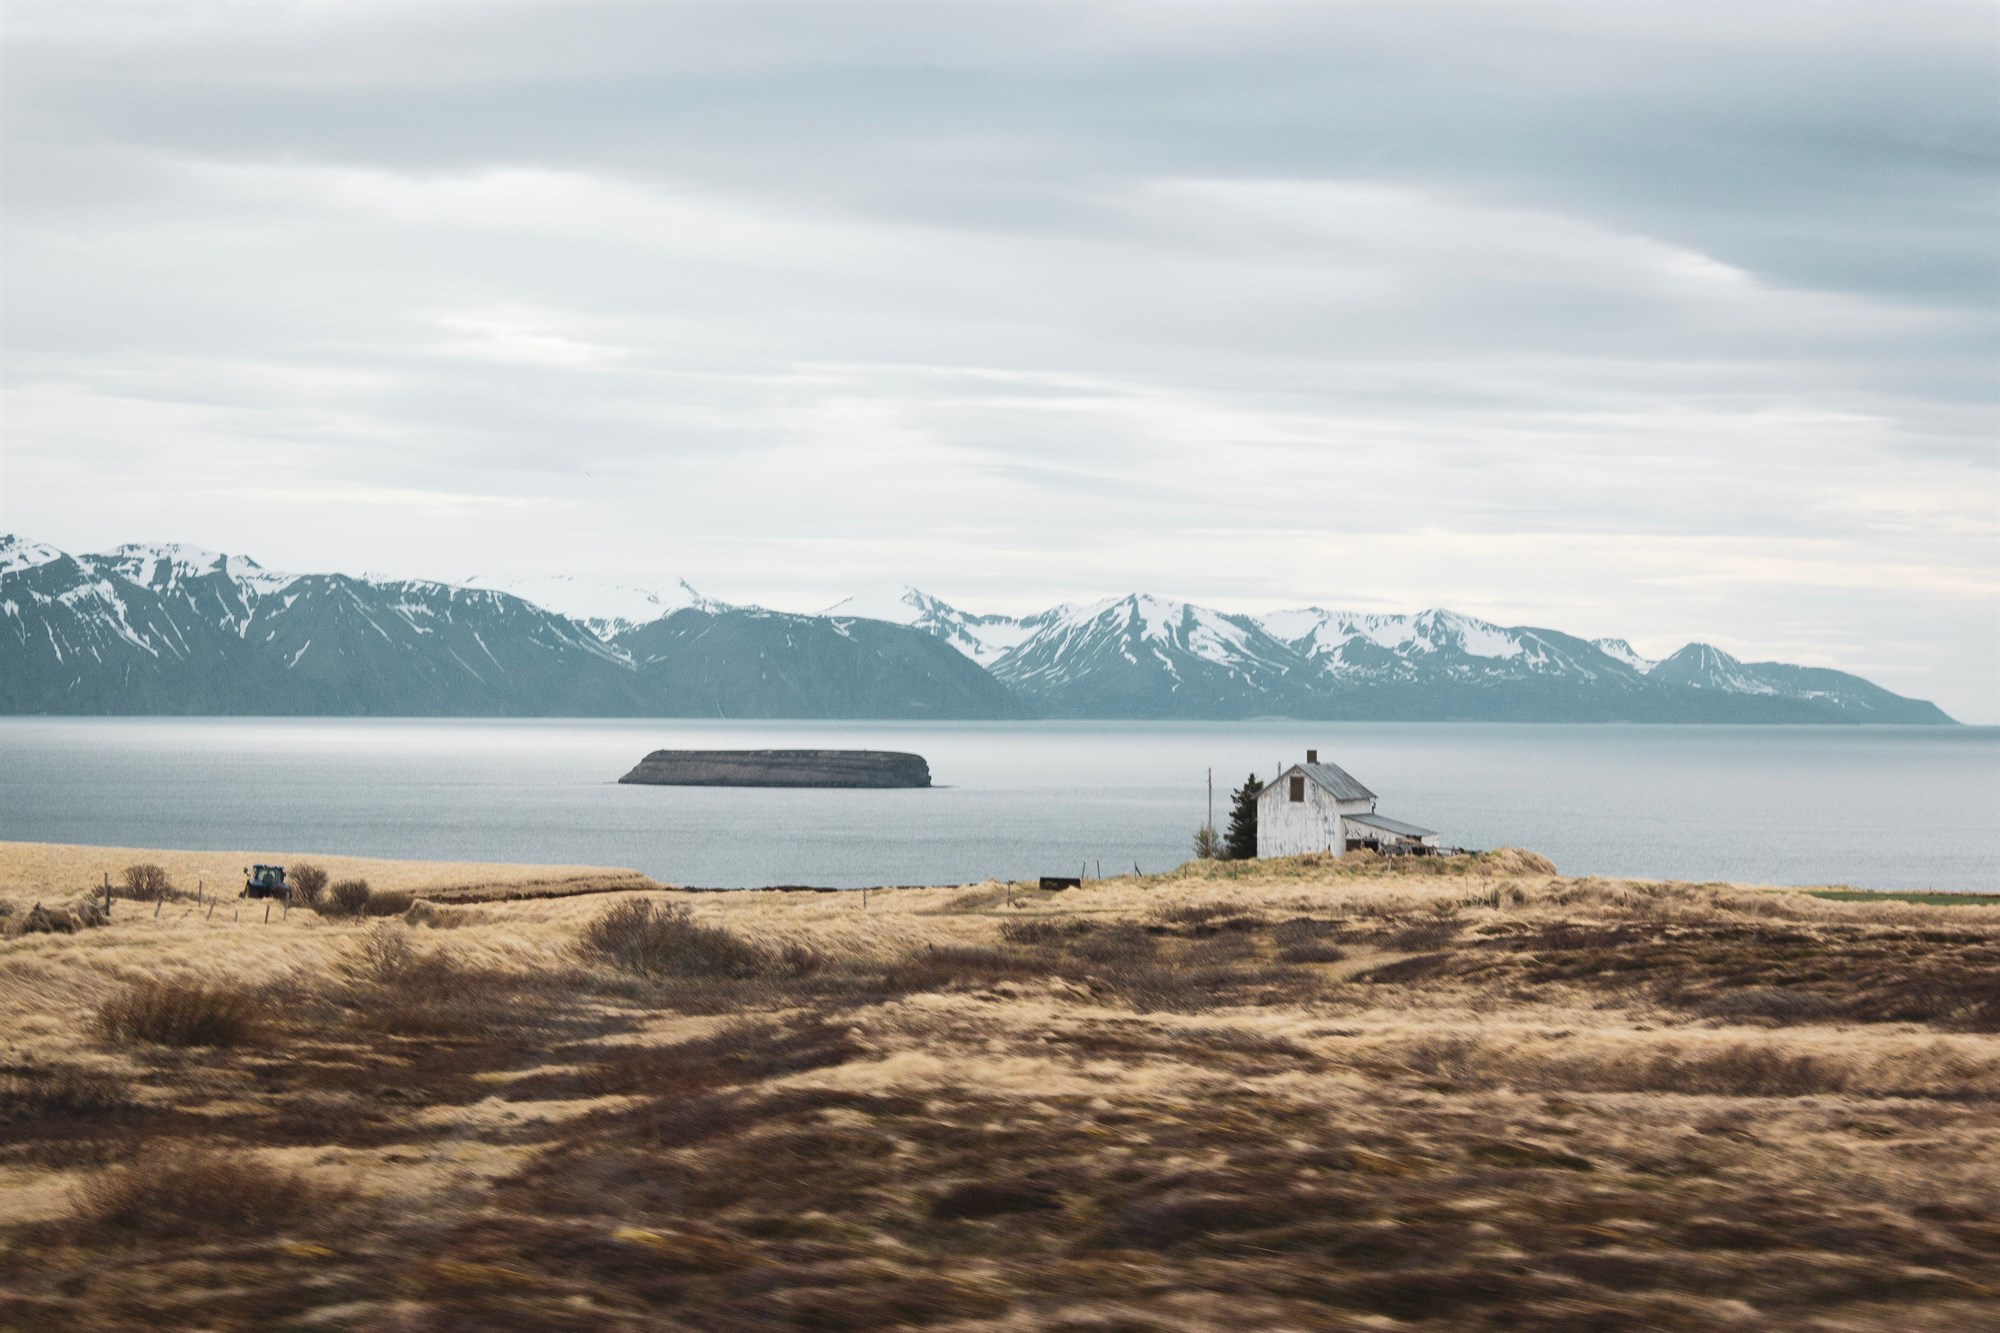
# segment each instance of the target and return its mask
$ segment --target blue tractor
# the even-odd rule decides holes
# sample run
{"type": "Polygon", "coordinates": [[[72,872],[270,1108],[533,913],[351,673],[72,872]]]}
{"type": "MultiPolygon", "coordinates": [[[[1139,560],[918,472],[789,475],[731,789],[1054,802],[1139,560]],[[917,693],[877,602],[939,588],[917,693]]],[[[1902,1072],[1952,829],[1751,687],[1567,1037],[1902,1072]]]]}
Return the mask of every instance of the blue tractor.
{"type": "Polygon", "coordinates": [[[258,864],[245,869],[246,880],[242,896],[253,899],[266,898],[289,899],[290,888],[285,879],[285,866],[258,864]]]}

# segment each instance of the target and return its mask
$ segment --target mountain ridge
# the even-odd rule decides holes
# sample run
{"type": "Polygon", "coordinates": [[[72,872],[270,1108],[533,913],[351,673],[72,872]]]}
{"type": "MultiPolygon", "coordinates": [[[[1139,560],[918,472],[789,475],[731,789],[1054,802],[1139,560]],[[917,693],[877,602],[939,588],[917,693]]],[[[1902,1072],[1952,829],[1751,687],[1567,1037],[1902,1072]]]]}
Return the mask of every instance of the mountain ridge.
{"type": "Polygon", "coordinates": [[[1340,612],[1315,606],[1248,616],[1139,592],[1022,616],[970,613],[909,585],[850,596],[814,615],[726,603],[704,596],[685,580],[653,588],[564,577],[438,581],[270,571],[252,558],[174,544],[131,543],[91,556],[0,534],[0,712],[979,718],[1103,718],[1739,722],[1953,724],[1941,710],[1836,669],[1743,661],[1702,642],[1653,661],[1621,639],[1585,639],[1537,626],[1504,626],[1440,607],[1409,614],[1340,612]]]}

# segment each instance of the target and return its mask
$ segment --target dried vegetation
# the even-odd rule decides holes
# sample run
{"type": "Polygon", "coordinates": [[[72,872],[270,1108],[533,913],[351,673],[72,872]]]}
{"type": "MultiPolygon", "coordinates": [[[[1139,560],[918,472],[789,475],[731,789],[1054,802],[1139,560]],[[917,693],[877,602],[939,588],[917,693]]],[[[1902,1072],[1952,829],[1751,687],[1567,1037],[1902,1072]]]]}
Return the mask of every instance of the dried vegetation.
{"type": "Polygon", "coordinates": [[[21,1202],[0,1219],[0,1325],[44,1328],[615,1329],[1982,1329],[2000,1285],[2000,911],[1560,877],[1527,853],[1395,866],[1366,857],[1216,865],[1048,895],[996,886],[874,894],[630,895],[405,908],[402,922],[295,911],[265,927],[182,913],[0,943],[0,1179],[21,1202]]]}

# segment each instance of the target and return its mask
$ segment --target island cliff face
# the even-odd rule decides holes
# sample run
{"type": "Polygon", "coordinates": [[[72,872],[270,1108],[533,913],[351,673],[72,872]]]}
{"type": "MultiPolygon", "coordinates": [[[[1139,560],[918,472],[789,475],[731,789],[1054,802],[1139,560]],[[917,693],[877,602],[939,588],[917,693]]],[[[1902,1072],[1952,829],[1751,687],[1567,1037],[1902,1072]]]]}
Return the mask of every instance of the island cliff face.
{"type": "Polygon", "coordinates": [[[931,786],[927,763],[920,755],[900,752],[837,750],[659,750],[650,754],[618,781],[628,784],[754,787],[883,788],[918,788],[931,786]]]}

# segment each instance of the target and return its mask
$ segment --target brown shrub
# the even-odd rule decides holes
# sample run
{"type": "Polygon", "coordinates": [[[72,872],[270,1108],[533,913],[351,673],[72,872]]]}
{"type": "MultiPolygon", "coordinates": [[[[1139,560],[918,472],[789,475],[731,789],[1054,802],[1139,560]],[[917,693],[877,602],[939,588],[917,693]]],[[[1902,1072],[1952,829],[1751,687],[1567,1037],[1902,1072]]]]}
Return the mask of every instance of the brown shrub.
{"type": "Polygon", "coordinates": [[[37,902],[9,933],[19,935],[43,933],[52,934],[74,934],[86,924],[102,924],[101,920],[87,923],[75,912],[67,908],[48,908],[37,902]]]}
{"type": "Polygon", "coordinates": [[[372,894],[366,880],[345,880],[333,884],[326,890],[318,910],[325,915],[340,917],[358,917],[368,910],[372,894]]]}
{"type": "Polygon", "coordinates": [[[415,895],[409,891],[374,890],[370,892],[363,909],[363,914],[372,917],[384,917],[401,916],[409,912],[415,902],[415,895]]]}
{"type": "Polygon", "coordinates": [[[360,942],[355,962],[356,970],[368,979],[384,984],[392,984],[418,964],[419,956],[411,944],[406,929],[398,924],[382,923],[370,929],[360,942]]]}
{"type": "Polygon", "coordinates": [[[326,1218],[351,1200],[348,1194],[321,1186],[299,1174],[275,1169],[251,1159],[192,1151],[149,1158],[132,1167],[111,1169],[90,1182],[81,1193],[76,1210],[83,1220],[119,1230],[177,1237],[205,1231],[264,1231],[326,1218]]]}
{"type": "Polygon", "coordinates": [[[122,873],[122,886],[126,897],[149,901],[167,895],[174,889],[167,871],[162,866],[151,863],[140,863],[127,866],[122,873]]]}
{"type": "Polygon", "coordinates": [[[310,908],[318,909],[329,882],[328,873],[320,866],[310,863],[303,863],[290,868],[288,875],[297,901],[310,908]]]}
{"type": "Polygon", "coordinates": [[[145,978],[130,983],[98,1008],[94,1021],[99,1034],[112,1041],[140,1041],[172,1046],[230,1046],[244,1043],[257,1035],[264,1007],[249,988],[233,982],[210,983],[145,978]]]}
{"type": "Polygon", "coordinates": [[[699,978],[748,978],[766,971],[772,958],[762,949],[724,930],[695,922],[686,906],[678,904],[659,906],[641,899],[616,904],[585,927],[579,944],[584,954],[622,969],[648,976],[699,978]]]}

